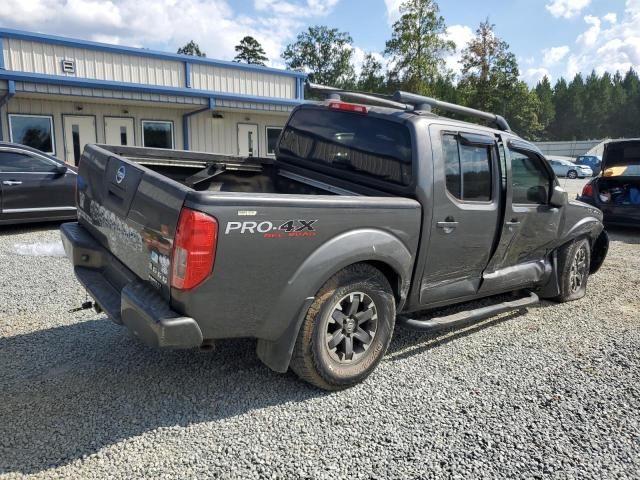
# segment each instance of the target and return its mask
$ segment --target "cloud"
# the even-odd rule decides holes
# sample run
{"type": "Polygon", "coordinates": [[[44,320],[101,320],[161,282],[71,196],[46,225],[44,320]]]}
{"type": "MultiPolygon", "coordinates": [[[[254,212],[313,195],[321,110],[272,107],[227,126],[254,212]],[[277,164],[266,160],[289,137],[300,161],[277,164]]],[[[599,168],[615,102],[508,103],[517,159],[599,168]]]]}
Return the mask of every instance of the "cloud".
{"type": "Polygon", "coordinates": [[[40,0],[4,0],[0,13],[0,22],[3,26],[119,44],[174,51],[192,39],[197,42],[210,58],[231,59],[235,56],[234,46],[246,35],[251,35],[261,42],[273,66],[281,66],[280,55],[286,43],[291,40],[304,24],[304,19],[326,15],[336,6],[339,0],[254,0],[254,8],[260,14],[244,15],[235,11],[227,0],[40,0]]]}
{"type": "Polygon", "coordinates": [[[565,46],[560,46],[542,50],[543,58],[543,64],[548,67],[556,64],[562,60],[566,57],[570,50],[569,46],[563,45],[565,46]]]}
{"type": "Polygon", "coordinates": [[[456,45],[456,51],[445,59],[447,68],[451,69],[457,76],[460,72],[462,67],[460,63],[462,55],[462,51],[466,48],[468,43],[474,38],[475,34],[473,30],[469,26],[463,25],[452,25],[447,27],[445,37],[448,40],[452,40],[456,45]]]}
{"type": "Polygon", "coordinates": [[[612,73],[619,71],[623,72],[631,68],[640,69],[640,0],[626,0],[624,14],[613,23],[609,22],[604,27],[601,20],[596,17],[588,16],[584,19],[590,26],[583,34],[579,36],[576,42],[578,48],[567,59],[566,75],[571,78],[578,72],[588,73],[594,70],[600,75],[606,71],[612,73]]]}
{"type": "Polygon", "coordinates": [[[387,20],[390,26],[391,25],[400,18],[400,7],[405,0],[384,0],[386,8],[387,14],[387,20]]]}
{"type": "Polygon", "coordinates": [[[611,24],[615,24],[617,21],[617,14],[615,13],[609,13],[603,16],[603,20],[604,20],[611,24]]]}
{"type": "Polygon", "coordinates": [[[554,18],[564,18],[569,19],[578,16],[584,9],[590,5],[591,0],[552,0],[551,3],[547,4],[546,8],[554,18]]]}
{"type": "Polygon", "coordinates": [[[601,20],[597,17],[589,15],[584,17],[584,21],[591,26],[585,32],[578,36],[577,43],[581,43],[587,47],[591,47],[595,45],[597,41],[600,34],[601,28],[601,20]]]}
{"type": "Polygon", "coordinates": [[[550,82],[552,81],[552,76],[548,69],[541,67],[539,68],[529,68],[522,74],[521,79],[527,82],[530,86],[534,86],[545,77],[548,77],[550,82]]]}

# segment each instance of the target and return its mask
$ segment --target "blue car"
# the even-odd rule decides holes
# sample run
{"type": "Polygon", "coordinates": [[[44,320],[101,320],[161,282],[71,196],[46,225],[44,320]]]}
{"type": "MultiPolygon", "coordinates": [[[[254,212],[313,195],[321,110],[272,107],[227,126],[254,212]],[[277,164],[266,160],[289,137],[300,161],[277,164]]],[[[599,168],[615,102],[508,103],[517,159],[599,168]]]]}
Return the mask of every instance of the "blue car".
{"type": "Polygon", "coordinates": [[[600,175],[601,169],[602,158],[598,156],[594,155],[583,155],[576,158],[576,165],[582,165],[590,167],[593,172],[594,176],[600,175]]]}

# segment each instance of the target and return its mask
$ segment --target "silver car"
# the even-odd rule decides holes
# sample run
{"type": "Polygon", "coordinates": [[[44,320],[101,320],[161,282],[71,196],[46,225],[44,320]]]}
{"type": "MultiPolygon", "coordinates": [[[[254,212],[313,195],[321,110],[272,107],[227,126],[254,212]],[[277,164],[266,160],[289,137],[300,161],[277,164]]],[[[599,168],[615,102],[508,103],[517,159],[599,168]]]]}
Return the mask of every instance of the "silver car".
{"type": "Polygon", "coordinates": [[[562,159],[551,159],[547,159],[553,170],[558,177],[566,177],[571,179],[580,178],[585,178],[593,176],[593,170],[588,166],[575,164],[570,161],[562,159]]]}

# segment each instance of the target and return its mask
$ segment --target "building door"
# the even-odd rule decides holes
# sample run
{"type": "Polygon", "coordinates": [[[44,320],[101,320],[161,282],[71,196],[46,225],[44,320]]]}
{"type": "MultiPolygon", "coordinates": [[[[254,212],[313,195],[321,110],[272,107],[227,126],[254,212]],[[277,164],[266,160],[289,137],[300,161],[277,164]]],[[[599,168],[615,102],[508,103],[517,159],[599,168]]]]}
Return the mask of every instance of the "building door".
{"type": "Polygon", "coordinates": [[[94,116],[86,116],[64,115],[63,116],[65,147],[65,162],[78,166],[84,147],[87,143],[96,143],[96,121],[94,116]]]}
{"type": "Polygon", "coordinates": [[[104,117],[105,133],[105,143],[109,145],[128,146],[135,145],[134,132],[134,122],[133,118],[121,117],[104,117]]]}
{"type": "Polygon", "coordinates": [[[242,157],[248,157],[259,156],[258,139],[258,125],[254,124],[249,124],[239,123],[237,128],[238,140],[238,155],[242,157]]]}

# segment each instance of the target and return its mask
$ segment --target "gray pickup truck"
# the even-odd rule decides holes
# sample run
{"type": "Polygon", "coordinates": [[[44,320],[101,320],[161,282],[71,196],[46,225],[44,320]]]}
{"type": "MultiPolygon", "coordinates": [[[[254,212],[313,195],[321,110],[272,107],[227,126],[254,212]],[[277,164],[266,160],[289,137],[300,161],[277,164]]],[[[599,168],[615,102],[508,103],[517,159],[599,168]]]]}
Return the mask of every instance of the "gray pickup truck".
{"type": "Polygon", "coordinates": [[[301,378],[323,389],[342,389],[358,383],[370,374],[387,350],[397,319],[408,327],[428,332],[479,320],[493,314],[530,305],[542,297],[566,302],[584,296],[589,274],[599,269],[609,244],[598,208],[568,199],[539,149],[512,133],[502,117],[398,91],[393,101],[346,92],[338,99],[334,93],[328,101],[295,107],[279,139],[275,158],[246,158],[182,151],[90,145],[85,148],[79,168],[77,195],[79,221],[61,226],[63,242],[78,278],[95,301],[95,307],[150,345],[174,348],[211,348],[216,340],[235,337],[257,338],[257,355],[270,368],[281,373],[290,368],[301,378]],[[453,120],[432,114],[430,106],[482,120],[487,126],[453,120]],[[463,308],[455,314],[443,315],[441,307],[468,302],[490,296],[489,306],[463,308]]]}

